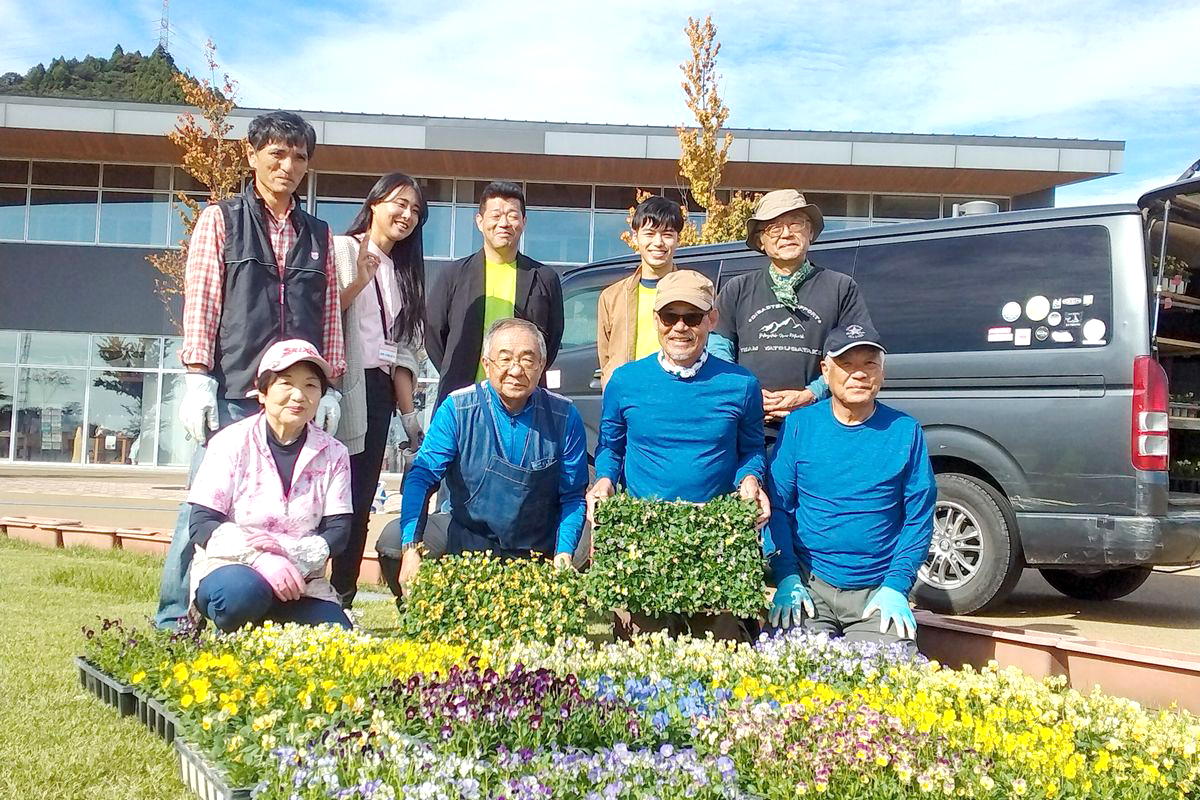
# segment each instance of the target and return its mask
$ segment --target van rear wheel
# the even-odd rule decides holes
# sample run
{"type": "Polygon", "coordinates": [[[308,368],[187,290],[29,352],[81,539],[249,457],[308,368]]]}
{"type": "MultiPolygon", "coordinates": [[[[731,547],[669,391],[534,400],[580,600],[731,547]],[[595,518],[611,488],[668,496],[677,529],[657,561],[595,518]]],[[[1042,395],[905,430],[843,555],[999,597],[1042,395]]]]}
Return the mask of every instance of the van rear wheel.
{"type": "Polygon", "coordinates": [[[1149,567],[1134,566],[1118,569],[1102,570],[1043,568],[1039,570],[1048,583],[1055,589],[1066,596],[1077,599],[1102,601],[1118,599],[1131,593],[1141,586],[1148,578],[1153,570],[1149,567]]]}
{"type": "Polygon", "coordinates": [[[1022,572],[1021,554],[1014,515],[1006,497],[992,486],[973,476],[956,473],[944,473],[937,476],[938,494],[934,523],[934,533],[928,556],[919,571],[914,597],[919,606],[941,613],[970,614],[1000,602],[1011,592],[1022,572]]]}

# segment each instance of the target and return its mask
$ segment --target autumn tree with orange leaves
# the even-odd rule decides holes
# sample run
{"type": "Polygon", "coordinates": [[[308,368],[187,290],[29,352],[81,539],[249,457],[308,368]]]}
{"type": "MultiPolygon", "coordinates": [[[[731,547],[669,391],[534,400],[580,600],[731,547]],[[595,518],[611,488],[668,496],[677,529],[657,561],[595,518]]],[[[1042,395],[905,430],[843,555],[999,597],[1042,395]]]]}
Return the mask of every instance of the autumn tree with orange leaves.
{"type": "MultiPolygon", "coordinates": [[[[181,167],[208,190],[208,202],[213,203],[232,196],[238,189],[245,170],[244,139],[229,139],[233,127],[227,118],[235,107],[236,83],[226,73],[219,88],[214,84],[217,67],[215,46],[211,40],[206,43],[206,61],[214,79],[199,79],[187,73],[176,73],[174,78],[183,93],[186,103],[198,112],[200,119],[190,111],[180,114],[175,129],[166,135],[181,150],[181,167]]],[[[156,279],[156,292],[169,310],[174,298],[183,296],[189,241],[201,207],[197,200],[178,190],[176,207],[182,221],[184,233],[179,249],[148,255],[147,259],[160,274],[156,279]]],[[[180,321],[172,318],[172,323],[179,329],[180,321]]]]}
{"type": "MultiPolygon", "coordinates": [[[[727,131],[721,133],[730,112],[718,92],[719,75],[716,64],[721,45],[716,38],[716,29],[710,14],[703,22],[689,16],[686,28],[692,58],[679,66],[685,78],[681,83],[688,107],[695,117],[696,127],[676,127],[681,153],[678,163],[679,174],[686,182],[692,198],[706,211],[706,219],[700,228],[686,219],[679,244],[687,245],[733,241],[743,238],[745,223],[752,213],[755,198],[740,191],[733,192],[727,203],[721,200],[718,193],[734,135],[727,131]]],[[[632,234],[624,232],[621,238],[636,250],[632,234]]],[[[649,192],[638,190],[638,202],[649,196],[649,192]]]]}

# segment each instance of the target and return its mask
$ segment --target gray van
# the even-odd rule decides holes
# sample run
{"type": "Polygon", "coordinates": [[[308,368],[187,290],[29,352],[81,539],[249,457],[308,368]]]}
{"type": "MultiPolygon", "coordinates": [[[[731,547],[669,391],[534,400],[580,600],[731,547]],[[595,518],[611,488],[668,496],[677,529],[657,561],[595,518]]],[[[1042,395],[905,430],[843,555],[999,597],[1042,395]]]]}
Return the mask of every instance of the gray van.
{"type": "MultiPolygon", "coordinates": [[[[1150,265],[1200,262],[1200,193],[1197,197],[1194,234],[1169,260],[1150,255],[1150,245],[1162,250],[1163,212],[1169,198],[1200,191],[1200,180],[1146,196],[1146,211],[1134,205],[974,214],[950,219],[826,232],[811,250],[813,263],[854,276],[889,350],[883,400],[917,418],[923,425],[939,486],[935,534],[914,595],[921,606],[943,612],[970,613],[998,603],[1011,591],[1025,567],[1038,568],[1053,587],[1074,598],[1111,599],[1131,593],[1146,580],[1153,566],[1200,564],[1200,495],[1169,491],[1168,445],[1200,456],[1200,433],[1188,435],[1200,425],[1200,408],[1169,413],[1167,376],[1200,396],[1200,373],[1190,355],[1200,356],[1200,292],[1159,292],[1150,265]]],[[[634,254],[570,270],[563,275],[566,333],[554,368],[560,390],[578,403],[593,446],[601,412],[595,343],[597,300],[602,289],[637,267],[634,254]]],[[[764,267],[766,257],[737,243],[680,249],[677,264],[706,273],[719,287],[732,276],[764,267]]],[[[1184,222],[1178,213],[1167,222],[1170,243],[1184,222]]]]}

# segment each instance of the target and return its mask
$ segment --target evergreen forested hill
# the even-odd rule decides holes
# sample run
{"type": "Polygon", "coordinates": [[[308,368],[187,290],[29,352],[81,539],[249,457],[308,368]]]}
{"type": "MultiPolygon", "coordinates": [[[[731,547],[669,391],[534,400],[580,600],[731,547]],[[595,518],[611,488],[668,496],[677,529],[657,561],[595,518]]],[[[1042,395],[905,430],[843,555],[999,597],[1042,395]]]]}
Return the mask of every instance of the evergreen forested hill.
{"type": "Polygon", "coordinates": [[[183,103],[183,96],[172,76],[178,71],[170,54],[158,47],[148,56],[143,56],[139,50],[127,54],[119,44],[108,59],[86,56],[83,60],[57,57],[47,66],[39,63],[22,76],[14,71],[0,75],[0,95],[15,95],[45,97],[66,97],[161,103],[183,103]]]}

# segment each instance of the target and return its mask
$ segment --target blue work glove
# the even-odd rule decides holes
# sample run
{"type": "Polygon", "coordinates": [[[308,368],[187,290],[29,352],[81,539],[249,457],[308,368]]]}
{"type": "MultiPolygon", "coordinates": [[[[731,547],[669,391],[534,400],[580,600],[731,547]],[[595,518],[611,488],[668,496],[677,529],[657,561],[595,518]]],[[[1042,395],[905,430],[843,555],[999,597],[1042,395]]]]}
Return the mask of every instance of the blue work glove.
{"type": "Polygon", "coordinates": [[[877,612],[881,616],[880,633],[886,633],[891,625],[895,624],[896,634],[899,638],[915,640],[917,625],[907,597],[896,590],[882,585],[870,598],[865,606],[862,618],[867,619],[877,612]]]}
{"type": "Polygon", "coordinates": [[[806,612],[810,618],[815,616],[815,607],[810,594],[797,575],[790,575],[780,581],[775,593],[769,614],[769,621],[772,626],[784,628],[799,626],[806,612]]]}

